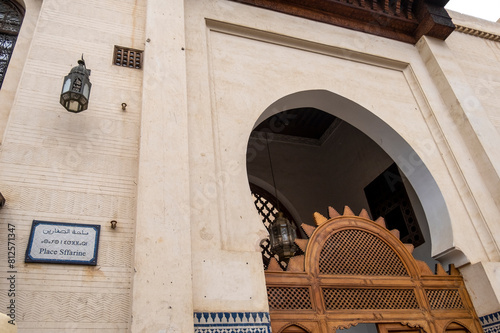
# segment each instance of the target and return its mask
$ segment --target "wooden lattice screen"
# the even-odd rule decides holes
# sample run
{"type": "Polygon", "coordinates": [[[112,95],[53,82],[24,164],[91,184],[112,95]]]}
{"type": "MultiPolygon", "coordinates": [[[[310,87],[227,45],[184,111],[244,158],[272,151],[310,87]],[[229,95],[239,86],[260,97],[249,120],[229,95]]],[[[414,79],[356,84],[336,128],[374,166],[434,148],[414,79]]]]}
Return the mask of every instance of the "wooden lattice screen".
{"type": "Polygon", "coordinates": [[[305,332],[333,333],[337,329],[345,328],[362,323],[376,323],[380,332],[413,332],[442,333],[454,330],[465,332],[480,333],[482,329],[458,270],[451,266],[448,274],[439,264],[434,274],[425,263],[414,259],[412,255],[413,245],[400,242],[398,230],[387,231],[383,218],[371,221],[365,210],[357,217],[347,206],[342,216],[330,207],[330,219],[315,213],[316,227],[301,225],[310,239],[296,241],[306,255],[292,257],[285,272],[275,260],[271,258],[266,274],[267,291],[273,332],[290,332],[297,328],[305,332]]]}

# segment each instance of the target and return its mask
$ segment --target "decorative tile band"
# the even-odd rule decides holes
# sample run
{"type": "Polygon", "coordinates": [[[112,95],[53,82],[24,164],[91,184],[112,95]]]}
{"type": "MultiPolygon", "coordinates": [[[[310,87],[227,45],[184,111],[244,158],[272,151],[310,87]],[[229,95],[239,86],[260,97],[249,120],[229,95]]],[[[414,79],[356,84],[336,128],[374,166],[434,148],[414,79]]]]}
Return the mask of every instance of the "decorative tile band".
{"type": "Polygon", "coordinates": [[[484,316],[479,318],[481,322],[481,324],[485,333],[496,333],[500,332],[500,312],[497,312],[492,314],[484,316]]]}
{"type": "Polygon", "coordinates": [[[196,312],[194,315],[194,332],[197,333],[260,333],[271,333],[269,313],[265,312],[196,312]]]}
{"type": "Polygon", "coordinates": [[[466,34],[490,40],[496,41],[500,41],[500,35],[495,34],[467,27],[459,25],[456,25],[456,31],[466,34]]]}

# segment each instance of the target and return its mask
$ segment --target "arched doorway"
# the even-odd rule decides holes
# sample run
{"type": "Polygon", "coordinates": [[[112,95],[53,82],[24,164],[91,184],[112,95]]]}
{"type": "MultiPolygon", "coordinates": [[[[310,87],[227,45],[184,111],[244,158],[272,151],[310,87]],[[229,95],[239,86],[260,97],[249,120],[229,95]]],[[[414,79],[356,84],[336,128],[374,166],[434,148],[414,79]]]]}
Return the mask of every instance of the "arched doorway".
{"type": "MultiPolygon", "coordinates": [[[[418,154],[407,142],[403,136],[367,109],[352,101],[329,91],[323,90],[311,90],[294,93],[284,97],[272,104],[264,111],[256,122],[255,129],[270,117],[288,110],[301,109],[313,109],[320,110],[339,119],[344,122],[351,125],[372,140],[397,166],[408,183],[414,191],[428,223],[430,238],[432,245],[431,255],[445,265],[453,263],[459,266],[469,262],[465,255],[453,245],[453,229],[445,201],[437,184],[430,172],[418,154]]],[[[428,145],[423,145],[429,149],[422,152],[430,154],[436,153],[434,143],[429,140],[428,145]]],[[[252,149],[251,137],[248,152],[252,149]]],[[[278,183],[278,190],[282,189],[278,183]]],[[[367,206],[359,206],[363,209],[367,206]]],[[[347,202],[345,204],[352,205],[347,202]]]]}
{"type": "MultiPolygon", "coordinates": [[[[405,252],[413,251],[414,245],[394,245],[395,257],[405,258],[400,266],[410,269],[401,282],[407,288],[388,289],[391,283],[397,282],[391,274],[387,274],[389,280],[384,280],[385,273],[373,276],[370,272],[341,274],[331,277],[329,272],[313,271],[319,255],[313,256],[314,249],[304,240],[298,240],[302,253],[292,259],[285,267],[271,258],[266,274],[266,278],[272,322],[277,332],[329,332],[361,323],[376,324],[379,332],[442,332],[450,321],[465,315],[467,324],[462,328],[466,331],[479,331],[478,321],[461,277],[455,269],[451,267],[451,275],[447,275],[441,265],[434,274],[425,262],[416,260],[405,252]],[[324,292],[328,289],[336,292],[343,288],[342,293],[329,295],[324,292]],[[333,305],[332,299],[340,300],[341,304],[333,305]],[[323,280],[329,281],[327,286],[320,286],[323,280]],[[353,281],[359,281],[359,286],[349,285],[353,281]],[[440,281],[436,286],[426,281],[440,281]],[[302,314],[308,320],[302,321],[298,319],[302,314]],[[417,313],[434,313],[422,317],[417,313]],[[408,280],[417,281],[417,285],[411,285],[408,280]],[[356,290],[361,285],[368,287],[356,290]],[[408,315],[414,320],[405,320],[408,315]],[[450,316],[441,317],[445,313],[450,316]],[[304,279],[301,283],[301,273],[304,279]]],[[[301,92],[287,96],[268,107],[257,122],[248,147],[248,152],[257,147],[271,155],[269,150],[278,151],[277,142],[295,145],[284,148],[275,163],[297,165],[319,177],[331,177],[340,163],[347,163],[344,157],[358,150],[352,149],[354,140],[365,149],[358,152],[360,158],[370,151],[380,150],[374,155],[383,156],[378,171],[386,163],[391,162],[412,191],[425,218],[428,246],[432,238],[432,251],[428,252],[446,264],[453,263],[460,265],[468,261],[461,251],[454,249],[451,222],[444,199],[436,182],[420,157],[401,135],[365,108],[343,97],[323,90],[301,92]],[[291,129],[292,134],[302,132],[307,139],[287,141],[287,126],[293,127],[309,121],[316,122],[312,128],[329,124],[323,134],[316,137],[305,129],[291,129]],[[308,166],[302,160],[307,160],[305,151],[323,150],[338,160],[323,159],[308,166]],[[271,133],[271,149],[268,142],[269,134],[265,135],[266,145],[259,141],[259,130],[263,133],[271,133]],[[344,152],[340,152],[342,144],[348,147],[344,152]],[[292,158],[302,151],[302,158],[292,158]],[[326,164],[327,168],[314,167],[321,164],[326,164]]],[[[249,178],[264,178],[270,162],[264,153],[255,167],[247,160],[249,178]]],[[[364,210],[359,218],[349,210],[347,214],[350,225],[358,218],[364,219],[359,223],[370,230],[370,215],[364,210]]],[[[286,193],[286,186],[292,186],[287,180],[301,174],[288,174],[284,171],[276,182],[280,192],[286,193]]],[[[362,257],[362,252],[353,257],[342,253],[340,265],[346,266],[362,257]]],[[[300,216],[296,222],[304,222],[303,227],[308,236],[314,234],[306,217],[300,216]]],[[[338,190],[344,195],[353,188],[350,184],[356,177],[350,177],[338,190]]],[[[384,231],[370,231],[377,235],[385,234],[390,239],[402,234],[397,231],[388,232],[383,224],[384,231]]],[[[364,267],[384,267],[386,260],[363,262],[364,267]]],[[[302,197],[311,197],[305,186],[297,186],[302,197]]],[[[346,168],[355,169],[355,158],[336,177],[341,177],[346,168]]],[[[370,161],[362,165],[365,171],[374,168],[370,161]]],[[[356,244],[359,238],[357,234],[350,238],[350,242],[356,244]]],[[[250,154],[254,162],[259,160],[259,154],[250,154]]],[[[320,218],[318,225],[324,224],[327,218],[320,218]]],[[[266,188],[270,193],[276,189],[266,188]]],[[[264,185],[272,181],[262,181],[264,185]]],[[[293,198],[287,198],[293,204],[293,198]]],[[[451,325],[451,330],[458,326],[451,325]]]]}

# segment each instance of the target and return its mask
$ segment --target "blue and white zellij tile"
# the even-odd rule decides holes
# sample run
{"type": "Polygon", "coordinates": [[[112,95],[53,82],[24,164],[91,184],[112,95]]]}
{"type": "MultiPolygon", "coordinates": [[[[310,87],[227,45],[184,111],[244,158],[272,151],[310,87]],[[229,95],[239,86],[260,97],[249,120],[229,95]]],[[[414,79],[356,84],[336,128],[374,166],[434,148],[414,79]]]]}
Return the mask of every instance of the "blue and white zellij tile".
{"type": "Polygon", "coordinates": [[[481,324],[485,333],[500,333],[500,312],[497,312],[492,314],[484,316],[479,318],[481,322],[481,324]]]}
{"type": "Polygon", "coordinates": [[[194,323],[195,333],[271,333],[270,324],[269,313],[265,312],[198,312],[194,314],[194,323]]]}

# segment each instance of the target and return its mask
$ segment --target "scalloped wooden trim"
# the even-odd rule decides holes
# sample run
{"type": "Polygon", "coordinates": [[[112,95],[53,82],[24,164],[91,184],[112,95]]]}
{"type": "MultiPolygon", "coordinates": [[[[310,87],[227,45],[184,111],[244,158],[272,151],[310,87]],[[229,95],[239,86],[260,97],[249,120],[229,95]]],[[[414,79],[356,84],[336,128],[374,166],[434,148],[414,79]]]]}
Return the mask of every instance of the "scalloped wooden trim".
{"type": "Polygon", "coordinates": [[[304,272],[305,255],[300,255],[298,256],[291,257],[287,267],[287,272],[304,272]]]}
{"type": "Polygon", "coordinates": [[[313,215],[316,225],[319,226],[327,221],[329,220],[326,217],[321,214],[317,212],[316,211],[313,215]]]}
{"type": "Polygon", "coordinates": [[[379,225],[383,227],[383,228],[387,228],[386,227],[385,219],[382,217],[378,217],[380,218],[377,218],[374,222],[379,225]]]}
{"type": "Polygon", "coordinates": [[[448,274],[444,269],[441,264],[437,263],[435,267],[435,269],[436,275],[445,276],[449,275],[448,274]]]}
{"type": "Polygon", "coordinates": [[[308,237],[312,237],[311,236],[314,232],[316,228],[310,225],[302,223],[301,226],[302,230],[305,232],[308,237]]]}
{"type": "Polygon", "coordinates": [[[366,218],[366,219],[370,219],[370,217],[367,211],[365,210],[367,209],[362,209],[359,215],[359,217],[366,218]]]}
{"type": "Polygon", "coordinates": [[[330,219],[340,216],[341,216],[340,213],[337,212],[333,207],[329,206],[328,209],[328,211],[330,219]]]}
{"type": "Polygon", "coordinates": [[[424,261],[416,260],[416,262],[420,270],[421,275],[434,275],[434,274],[428,265],[424,261]]]}
{"type": "Polygon", "coordinates": [[[300,239],[296,238],[294,242],[305,254],[307,246],[309,240],[307,239],[300,239]]]}
{"type": "Polygon", "coordinates": [[[278,262],[273,256],[270,260],[267,270],[269,272],[281,272],[283,271],[278,262]]]}
{"type": "Polygon", "coordinates": [[[344,209],[343,217],[344,216],[356,216],[356,214],[351,210],[349,206],[345,206],[344,209]]]}

